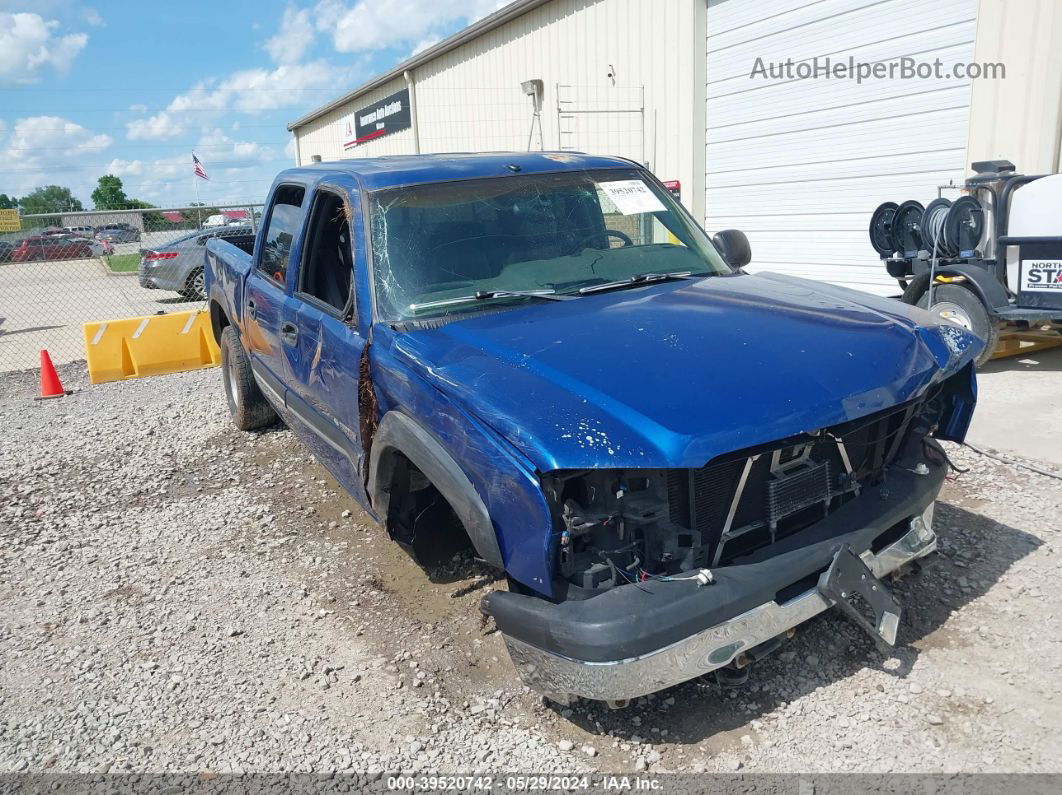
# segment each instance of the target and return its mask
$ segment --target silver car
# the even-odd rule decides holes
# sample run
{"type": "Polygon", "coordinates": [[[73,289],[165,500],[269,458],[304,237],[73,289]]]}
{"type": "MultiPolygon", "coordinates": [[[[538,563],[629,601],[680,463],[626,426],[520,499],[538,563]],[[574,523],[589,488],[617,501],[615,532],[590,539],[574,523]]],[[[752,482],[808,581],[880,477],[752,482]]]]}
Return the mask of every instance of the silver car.
{"type": "Polygon", "coordinates": [[[171,290],[181,294],[190,300],[205,300],[203,268],[204,262],[204,248],[207,240],[216,237],[226,238],[253,235],[254,231],[249,226],[225,227],[209,230],[196,230],[156,248],[141,250],[141,259],[138,269],[139,286],[149,289],[171,290]]]}

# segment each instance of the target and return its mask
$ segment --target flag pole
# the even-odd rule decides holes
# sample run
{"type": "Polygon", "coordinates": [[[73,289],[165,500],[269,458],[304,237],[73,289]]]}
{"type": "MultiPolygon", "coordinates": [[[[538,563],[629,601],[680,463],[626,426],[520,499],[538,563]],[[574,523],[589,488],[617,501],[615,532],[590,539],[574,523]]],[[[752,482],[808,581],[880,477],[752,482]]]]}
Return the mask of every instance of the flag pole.
{"type": "Polygon", "coordinates": [[[198,184],[197,178],[193,174],[193,180],[195,184],[195,191],[197,210],[198,224],[198,228],[202,229],[202,219],[201,215],[202,211],[202,204],[199,197],[198,184]]]}
{"type": "MultiPolygon", "coordinates": [[[[202,229],[202,219],[201,215],[202,209],[202,205],[199,197],[198,184],[198,179],[193,169],[193,181],[195,193],[195,199],[197,207],[198,229],[202,229]]],[[[194,152],[193,157],[194,159],[194,152]]]]}

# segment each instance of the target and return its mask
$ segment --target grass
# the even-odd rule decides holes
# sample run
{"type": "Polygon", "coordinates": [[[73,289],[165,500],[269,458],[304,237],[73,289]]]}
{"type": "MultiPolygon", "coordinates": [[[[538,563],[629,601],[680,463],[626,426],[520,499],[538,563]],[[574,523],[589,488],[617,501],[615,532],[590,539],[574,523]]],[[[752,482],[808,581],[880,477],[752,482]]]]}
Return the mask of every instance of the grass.
{"type": "Polygon", "coordinates": [[[137,271],[140,260],[140,253],[129,253],[131,254],[111,255],[105,255],[103,259],[111,271],[117,273],[124,273],[137,271]]]}

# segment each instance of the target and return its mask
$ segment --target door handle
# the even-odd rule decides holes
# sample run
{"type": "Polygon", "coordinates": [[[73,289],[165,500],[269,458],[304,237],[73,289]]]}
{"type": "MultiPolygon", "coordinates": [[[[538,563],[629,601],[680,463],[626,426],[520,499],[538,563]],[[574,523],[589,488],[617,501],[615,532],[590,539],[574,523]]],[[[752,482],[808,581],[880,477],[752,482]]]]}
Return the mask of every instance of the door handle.
{"type": "Polygon", "coordinates": [[[257,306],[253,299],[248,299],[246,306],[247,306],[248,313],[252,318],[256,318],[257,306]]]}
{"type": "Polygon", "coordinates": [[[298,335],[298,329],[294,324],[286,322],[282,325],[280,335],[283,342],[289,345],[294,345],[297,343],[298,335]]]}

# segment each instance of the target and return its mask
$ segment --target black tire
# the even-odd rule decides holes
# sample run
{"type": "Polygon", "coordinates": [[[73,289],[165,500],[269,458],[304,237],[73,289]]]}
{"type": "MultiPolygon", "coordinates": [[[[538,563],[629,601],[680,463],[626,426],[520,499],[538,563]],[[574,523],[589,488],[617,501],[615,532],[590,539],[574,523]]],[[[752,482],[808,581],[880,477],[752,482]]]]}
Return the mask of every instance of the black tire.
{"type": "Polygon", "coordinates": [[[246,431],[257,429],[275,422],[278,418],[275,411],[261,392],[253,377],[249,361],[234,326],[225,326],[221,338],[221,367],[226,398],[233,422],[238,429],[246,431]]]}
{"type": "MultiPolygon", "coordinates": [[[[931,311],[938,315],[946,307],[961,318],[952,322],[967,328],[986,343],[976,360],[978,368],[989,360],[997,347],[999,338],[999,325],[990,315],[985,305],[975,293],[960,285],[950,284],[936,286],[932,291],[934,307],[931,311]]],[[[928,308],[928,290],[917,300],[917,305],[924,309],[928,308]]]]}
{"type": "Polygon", "coordinates": [[[185,288],[181,291],[181,295],[189,300],[202,301],[206,300],[204,277],[204,269],[201,267],[193,270],[189,275],[185,284],[185,288]]]}
{"type": "Polygon", "coordinates": [[[925,293],[929,283],[929,278],[928,274],[923,274],[914,277],[905,289],[901,298],[902,302],[911,305],[919,305],[918,303],[925,293]]]}

